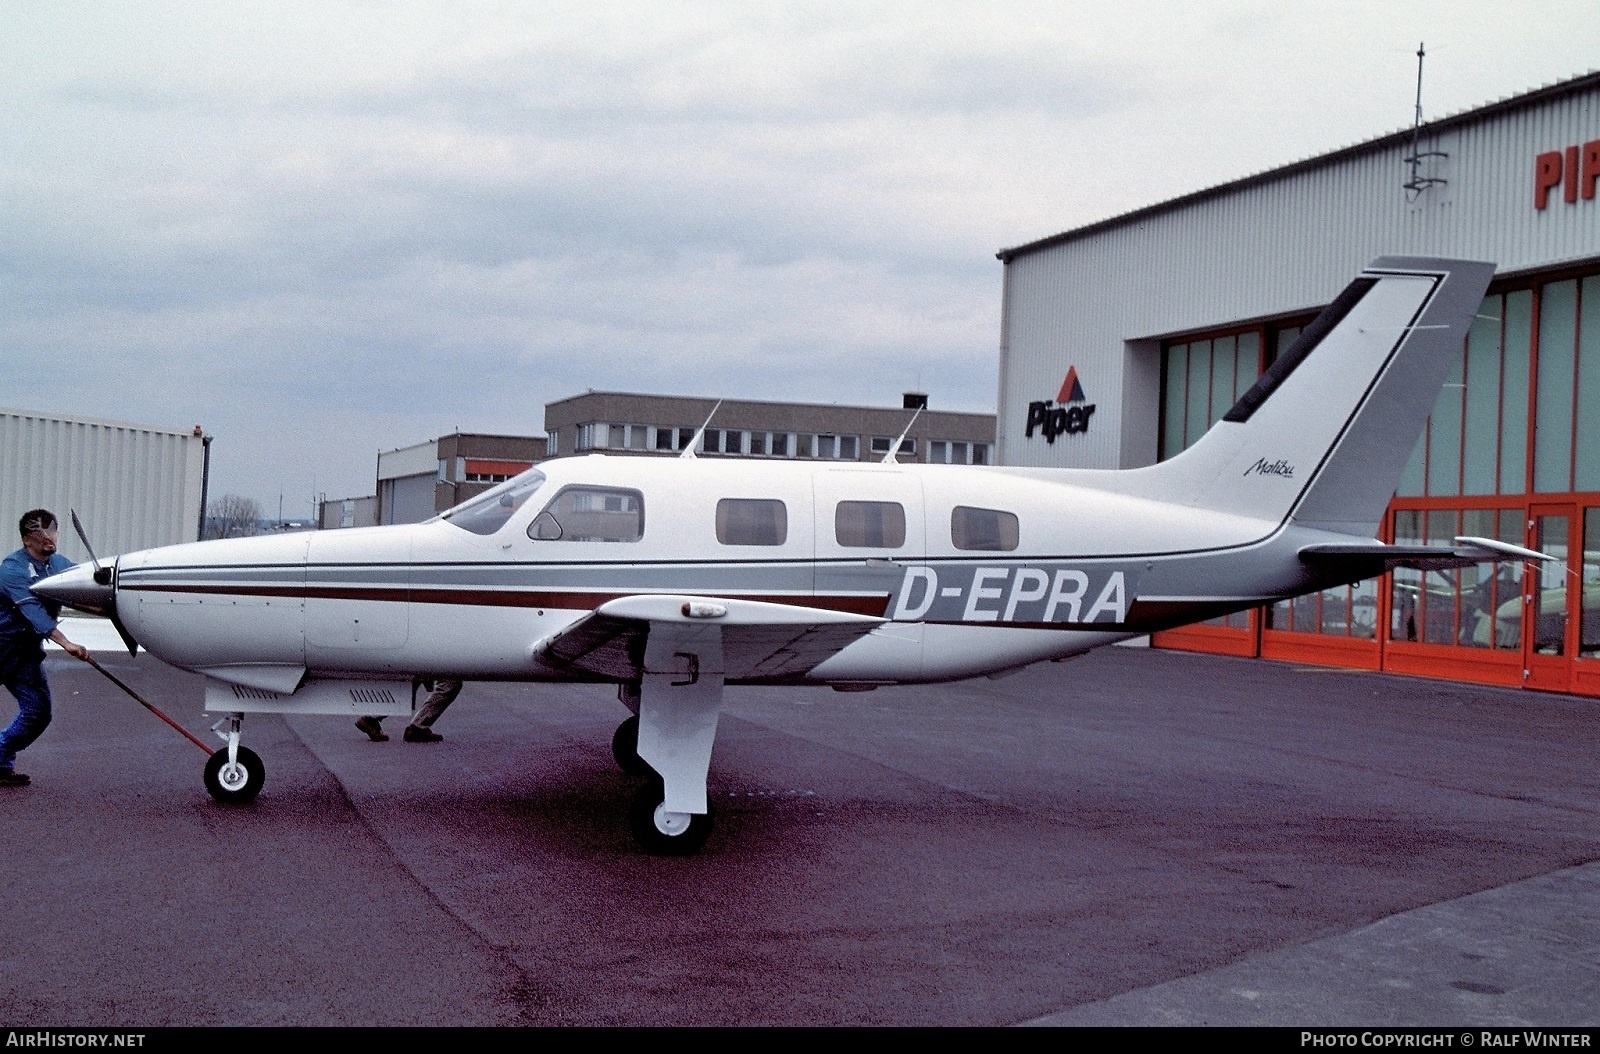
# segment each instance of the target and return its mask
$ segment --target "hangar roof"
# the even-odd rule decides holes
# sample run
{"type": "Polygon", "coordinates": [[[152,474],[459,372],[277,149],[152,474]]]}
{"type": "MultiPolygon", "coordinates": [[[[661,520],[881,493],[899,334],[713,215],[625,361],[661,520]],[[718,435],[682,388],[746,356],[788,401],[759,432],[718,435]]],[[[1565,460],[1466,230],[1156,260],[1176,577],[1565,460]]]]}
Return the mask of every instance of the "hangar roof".
{"type": "Polygon", "coordinates": [[[1600,70],[1591,72],[1423,124],[1418,129],[1406,128],[1336,150],[1137,209],[1018,246],[999,250],[995,255],[1005,264],[1019,257],[1164,213],[1176,211],[1250,187],[1279,180],[1405,143],[1414,135],[1430,135],[1495,116],[1540,105],[1558,98],[1600,88],[1600,70]]]}

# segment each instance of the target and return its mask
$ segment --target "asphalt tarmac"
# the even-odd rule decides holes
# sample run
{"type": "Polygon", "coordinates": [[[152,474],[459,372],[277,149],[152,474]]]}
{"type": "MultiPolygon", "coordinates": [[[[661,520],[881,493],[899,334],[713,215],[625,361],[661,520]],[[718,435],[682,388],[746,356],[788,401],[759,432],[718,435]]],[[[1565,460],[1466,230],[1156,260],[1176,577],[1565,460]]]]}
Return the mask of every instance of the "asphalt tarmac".
{"type": "MultiPolygon", "coordinates": [[[[218,806],[202,789],[203,753],[90,668],[58,653],[48,661],[56,721],[17,766],[36,782],[0,792],[6,918],[0,948],[0,1026],[327,1025],[994,1025],[1595,1026],[1600,1020],[1600,701],[1144,649],[1114,648],[996,680],[841,695],[824,689],[729,689],[709,784],[718,825],[701,856],[674,860],[640,855],[625,828],[635,781],[614,767],[608,741],[625,712],[607,687],[470,684],[427,744],[369,742],[344,717],[247,717],[244,739],[267,763],[266,787],[252,806],[218,806]]],[[[97,658],[147,698],[207,740],[199,677],[101,646],[97,658]]]]}

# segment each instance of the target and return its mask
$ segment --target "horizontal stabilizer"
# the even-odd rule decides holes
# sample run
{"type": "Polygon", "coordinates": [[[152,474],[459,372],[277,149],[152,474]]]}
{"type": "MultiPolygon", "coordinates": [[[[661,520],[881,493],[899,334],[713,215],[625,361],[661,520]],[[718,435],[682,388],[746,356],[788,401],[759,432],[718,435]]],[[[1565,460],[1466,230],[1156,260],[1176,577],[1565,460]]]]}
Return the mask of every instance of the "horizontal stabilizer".
{"type": "Polygon", "coordinates": [[[1398,567],[1420,570],[1443,570],[1490,562],[1539,560],[1546,561],[1556,559],[1540,552],[1496,540],[1469,536],[1457,536],[1452,546],[1412,545],[1387,545],[1382,543],[1320,544],[1302,547],[1298,554],[1302,561],[1321,567],[1347,565],[1357,577],[1368,577],[1398,567]]]}

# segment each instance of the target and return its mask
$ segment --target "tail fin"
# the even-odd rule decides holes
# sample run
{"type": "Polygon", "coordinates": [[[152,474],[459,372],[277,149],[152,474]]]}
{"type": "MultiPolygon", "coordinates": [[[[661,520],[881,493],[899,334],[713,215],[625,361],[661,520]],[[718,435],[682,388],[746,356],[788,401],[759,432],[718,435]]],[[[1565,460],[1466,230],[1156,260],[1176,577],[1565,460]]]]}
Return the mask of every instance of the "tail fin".
{"type": "Polygon", "coordinates": [[[1137,472],[1139,492],[1198,507],[1370,538],[1374,533],[1441,387],[1455,361],[1495,269],[1493,263],[1386,257],[1374,261],[1302,334],[1220,420],[1191,447],[1170,460],[1137,472]]]}

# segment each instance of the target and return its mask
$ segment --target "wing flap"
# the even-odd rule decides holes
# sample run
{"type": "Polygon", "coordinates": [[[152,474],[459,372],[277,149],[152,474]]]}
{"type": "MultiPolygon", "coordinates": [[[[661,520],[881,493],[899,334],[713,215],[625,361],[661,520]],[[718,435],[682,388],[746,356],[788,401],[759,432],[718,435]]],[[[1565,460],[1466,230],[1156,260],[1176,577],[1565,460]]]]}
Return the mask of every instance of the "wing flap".
{"type": "Polygon", "coordinates": [[[702,627],[720,630],[725,679],[732,680],[790,679],[801,676],[881,625],[885,619],[849,612],[729,598],[682,595],[652,594],[626,597],[607,602],[569,626],[534,645],[534,655],[563,669],[585,672],[606,679],[629,680],[641,677],[649,634],[653,626],[702,627]]]}

